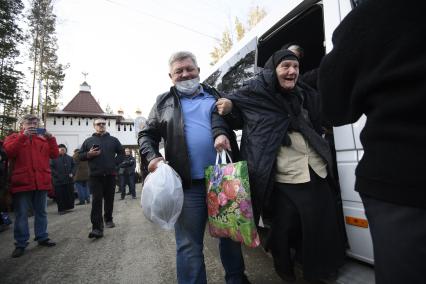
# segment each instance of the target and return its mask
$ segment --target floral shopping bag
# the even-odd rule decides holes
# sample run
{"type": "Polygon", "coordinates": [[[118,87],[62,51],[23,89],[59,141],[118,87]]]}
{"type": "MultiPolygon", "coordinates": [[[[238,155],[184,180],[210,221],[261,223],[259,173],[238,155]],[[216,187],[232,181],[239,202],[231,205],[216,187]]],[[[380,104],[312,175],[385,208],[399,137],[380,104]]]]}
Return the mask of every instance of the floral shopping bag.
{"type": "Polygon", "coordinates": [[[206,168],[205,172],[207,193],[208,217],[210,234],[214,237],[228,237],[235,241],[239,241],[250,247],[257,247],[260,243],[253,217],[248,173],[247,162],[243,161],[232,163],[229,154],[222,150],[221,157],[222,163],[226,163],[226,153],[231,163],[225,164],[218,164],[219,152],[217,155],[216,164],[206,168]]]}

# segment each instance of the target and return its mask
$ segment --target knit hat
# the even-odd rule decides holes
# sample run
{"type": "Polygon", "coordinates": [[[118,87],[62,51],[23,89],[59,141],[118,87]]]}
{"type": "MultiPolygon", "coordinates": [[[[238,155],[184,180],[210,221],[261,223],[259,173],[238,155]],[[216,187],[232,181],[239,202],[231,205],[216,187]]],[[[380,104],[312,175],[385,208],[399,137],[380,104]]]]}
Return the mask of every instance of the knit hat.
{"type": "Polygon", "coordinates": [[[59,148],[65,148],[67,151],[67,147],[63,144],[59,144],[58,147],[59,148]]]}
{"type": "Polygon", "coordinates": [[[286,49],[282,49],[277,51],[267,60],[267,62],[265,64],[264,69],[275,70],[278,65],[284,60],[294,60],[299,61],[298,57],[291,51],[286,49]]]}

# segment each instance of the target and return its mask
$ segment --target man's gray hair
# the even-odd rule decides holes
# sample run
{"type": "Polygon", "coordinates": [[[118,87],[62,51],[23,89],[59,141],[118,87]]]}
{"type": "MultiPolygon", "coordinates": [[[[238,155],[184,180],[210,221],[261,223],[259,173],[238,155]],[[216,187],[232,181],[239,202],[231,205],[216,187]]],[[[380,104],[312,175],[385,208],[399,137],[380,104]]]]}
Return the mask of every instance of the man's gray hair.
{"type": "Polygon", "coordinates": [[[103,117],[97,117],[93,119],[93,126],[95,126],[96,119],[97,120],[102,120],[106,122],[106,119],[103,117]]]}
{"type": "Polygon", "coordinates": [[[23,121],[38,120],[36,121],[40,122],[40,118],[37,115],[33,114],[27,114],[23,115],[18,121],[20,126],[21,125],[25,122],[23,121]]]}
{"type": "Polygon", "coordinates": [[[192,53],[188,51],[180,51],[172,54],[169,60],[169,69],[171,70],[173,63],[178,62],[176,61],[181,61],[185,59],[190,58],[193,62],[196,67],[198,67],[197,61],[195,55],[192,53]]]}

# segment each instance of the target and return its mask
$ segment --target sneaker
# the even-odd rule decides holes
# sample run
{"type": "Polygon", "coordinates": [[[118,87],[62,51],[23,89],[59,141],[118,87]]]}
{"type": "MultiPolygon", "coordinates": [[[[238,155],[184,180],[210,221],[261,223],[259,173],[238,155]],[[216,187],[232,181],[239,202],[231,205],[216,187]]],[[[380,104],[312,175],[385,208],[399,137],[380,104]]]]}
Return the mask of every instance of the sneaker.
{"type": "Polygon", "coordinates": [[[57,244],[49,239],[44,239],[46,240],[40,241],[39,240],[38,245],[46,247],[51,247],[56,245],[57,244]]]}
{"type": "Polygon", "coordinates": [[[77,206],[81,205],[85,205],[84,201],[82,204],[81,202],[79,203],[74,204],[77,206]]]}
{"type": "Polygon", "coordinates": [[[136,199],[136,196],[132,196],[132,199],[136,199]]]}
{"type": "Polygon", "coordinates": [[[112,221],[108,221],[110,222],[106,222],[105,225],[106,228],[114,228],[115,227],[115,223],[112,221]]]}
{"type": "Polygon", "coordinates": [[[20,247],[16,247],[13,252],[11,256],[14,258],[15,258],[19,257],[23,255],[25,251],[25,248],[20,247]]]}
{"type": "Polygon", "coordinates": [[[90,238],[96,238],[96,239],[104,237],[103,236],[103,231],[102,231],[98,229],[95,229],[91,231],[88,236],[90,238]]]}

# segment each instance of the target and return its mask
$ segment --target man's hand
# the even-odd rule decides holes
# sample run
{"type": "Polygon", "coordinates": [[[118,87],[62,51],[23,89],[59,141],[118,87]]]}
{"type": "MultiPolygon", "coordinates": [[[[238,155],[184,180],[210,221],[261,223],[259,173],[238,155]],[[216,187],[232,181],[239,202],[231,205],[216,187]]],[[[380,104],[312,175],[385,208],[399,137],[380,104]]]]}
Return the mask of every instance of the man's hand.
{"type": "Polygon", "coordinates": [[[164,158],[163,157],[160,157],[156,158],[150,161],[148,166],[148,170],[150,173],[155,171],[157,169],[158,165],[158,164],[160,161],[164,161],[164,158]]]}
{"type": "Polygon", "coordinates": [[[89,151],[88,153],[87,151],[87,156],[88,158],[92,158],[100,155],[101,154],[101,150],[98,148],[96,148],[92,147],[89,151]]]}
{"type": "Polygon", "coordinates": [[[30,128],[25,129],[23,133],[27,136],[36,135],[36,128],[32,127],[28,127],[30,128]]]}
{"type": "Polygon", "coordinates": [[[217,136],[215,140],[214,145],[215,149],[219,152],[224,151],[222,150],[227,150],[231,151],[230,141],[229,140],[226,136],[222,134],[222,135],[217,136]]]}
{"type": "Polygon", "coordinates": [[[48,139],[54,136],[49,132],[47,130],[44,135],[47,139],[48,139]]]}
{"type": "Polygon", "coordinates": [[[228,99],[224,98],[220,98],[216,103],[216,106],[220,115],[225,115],[231,112],[233,107],[232,101],[228,99]]]}

